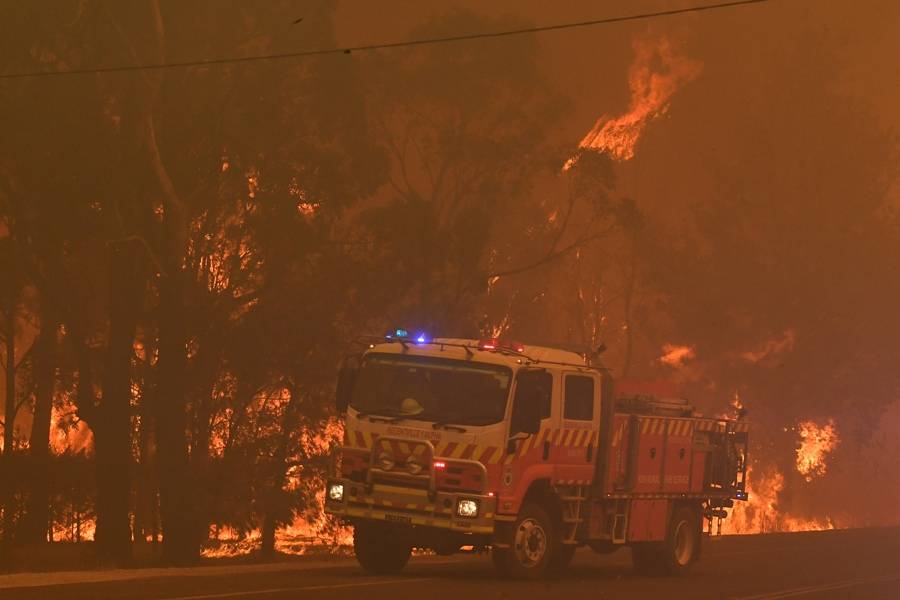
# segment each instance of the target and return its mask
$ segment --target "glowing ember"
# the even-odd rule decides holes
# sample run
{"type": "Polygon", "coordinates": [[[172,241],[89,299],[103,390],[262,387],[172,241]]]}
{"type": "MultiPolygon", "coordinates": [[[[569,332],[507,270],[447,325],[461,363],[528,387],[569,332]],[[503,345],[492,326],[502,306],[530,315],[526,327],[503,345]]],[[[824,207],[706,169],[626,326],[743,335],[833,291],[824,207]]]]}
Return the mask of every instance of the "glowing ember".
{"type": "Polygon", "coordinates": [[[825,474],[827,469],[826,458],[829,453],[833,451],[840,441],[833,420],[829,420],[823,427],[812,421],[804,421],[799,424],[800,445],[797,449],[796,467],[799,473],[803,475],[806,481],[810,482],[814,478],[825,474]]]}
{"type": "Polygon", "coordinates": [[[669,344],[664,344],[662,349],[663,353],[659,360],[663,363],[675,367],[680,366],[694,357],[694,349],[688,346],[669,344]]]}
{"type": "Polygon", "coordinates": [[[305,202],[301,202],[297,204],[297,208],[300,213],[305,216],[310,216],[314,215],[319,208],[319,204],[315,203],[305,202]]]}
{"type": "MultiPolygon", "coordinates": [[[[601,116],[579,144],[579,148],[608,153],[614,159],[622,161],[633,158],[635,146],[644,129],[649,122],[666,114],[672,97],[678,89],[698,76],[702,69],[702,63],[682,56],[669,37],[662,36],[654,40],[640,39],[633,43],[635,58],[629,70],[629,83],[631,98],[628,112],[616,118],[601,116]]],[[[574,156],[563,167],[567,170],[578,161],[574,156]]]]}

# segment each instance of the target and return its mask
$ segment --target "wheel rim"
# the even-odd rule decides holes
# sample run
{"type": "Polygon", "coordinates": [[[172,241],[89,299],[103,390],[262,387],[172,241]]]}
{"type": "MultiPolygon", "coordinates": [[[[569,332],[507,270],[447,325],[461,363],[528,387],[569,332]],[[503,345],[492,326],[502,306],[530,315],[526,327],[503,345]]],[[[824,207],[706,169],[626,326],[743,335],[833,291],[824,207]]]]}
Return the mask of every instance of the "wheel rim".
{"type": "Polygon", "coordinates": [[[531,518],[522,521],[517,528],[515,538],[515,550],[516,556],[520,564],[526,567],[532,567],[540,563],[547,551],[547,534],[540,522],[531,518]]]}
{"type": "Polygon", "coordinates": [[[680,521],[676,528],[674,538],[674,557],[677,563],[683,566],[689,564],[693,555],[694,547],[694,537],[691,532],[690,524],[686,521],[680,521]]]}

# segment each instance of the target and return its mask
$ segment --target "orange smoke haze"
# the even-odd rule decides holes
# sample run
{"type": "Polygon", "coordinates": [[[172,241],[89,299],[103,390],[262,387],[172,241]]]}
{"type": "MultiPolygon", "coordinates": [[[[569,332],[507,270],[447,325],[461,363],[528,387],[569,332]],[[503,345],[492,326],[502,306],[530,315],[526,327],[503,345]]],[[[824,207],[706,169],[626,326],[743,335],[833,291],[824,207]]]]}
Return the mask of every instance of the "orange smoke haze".
{"type": "MultiPolygon", "coordinates": [[[[615,118],[604,115],[597,119],[593,127],[579,143],[579,148],[607,153],[615,160],[624,161],[633,158],[636,145],[645,127],[652,121],[666,114],[672,98],[676,91],[699,75],[702,69],[702,62],[681,55],[677,46],[668,36],[661,36],[654,39],[640,38],[633,42],[635,58],[629,70],[629,83],[631,98],[628,110],[625,114],[615,118]]],[[[577,160],[577,156],[568,160],[564,169],[569,169],[577,160]]]]}

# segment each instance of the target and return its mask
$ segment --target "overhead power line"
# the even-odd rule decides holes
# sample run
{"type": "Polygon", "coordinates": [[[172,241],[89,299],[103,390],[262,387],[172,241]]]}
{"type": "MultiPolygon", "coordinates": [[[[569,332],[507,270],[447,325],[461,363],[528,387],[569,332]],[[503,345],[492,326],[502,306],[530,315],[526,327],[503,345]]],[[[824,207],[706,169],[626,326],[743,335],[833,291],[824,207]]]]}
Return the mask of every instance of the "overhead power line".
{"type": "Polygon", "coordinates": [[[586,27],[641,20],[765,3],[772,0],[737,0],[721,3],[590,20],[538,26],[491,32],[464,34],[451,36],[325,49],[321,49],[241,57],[229,57],[135,65],[126,65],[51,71],[42,71],[0,74],[0,79],[8,79],[95,74],[208,66],[301,58],[407,47],[505,37],[586,27]]]}

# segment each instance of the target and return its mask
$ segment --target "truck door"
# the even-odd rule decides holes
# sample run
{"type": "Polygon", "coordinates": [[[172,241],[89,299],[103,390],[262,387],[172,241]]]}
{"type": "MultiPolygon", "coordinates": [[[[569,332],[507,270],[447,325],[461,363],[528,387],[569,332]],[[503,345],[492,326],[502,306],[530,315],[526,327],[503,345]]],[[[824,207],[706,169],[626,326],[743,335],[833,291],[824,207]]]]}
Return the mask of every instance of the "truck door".
{"type": "Polygon", "coordinates": [[[549,434],[558,424],[559,413],[558,394],[555,390],[558,380],[550,371],[541,369],[520,370],[516,378],[508,441],[503,451],[501,486],[498,505],[498,512],[516,514],[530,483],[538,479],[551,479],[553,470],[550,451],[549,434]],[[526,403],[539,405],[541,420],[539,432],[532,434],[527,434],[517,429],[516,424],[518,420],[516,414],[526,403]]]}
{"type": "Polygon", "coordinates": [[[595,471],[594,463],[596,456],[601,413],[600,406],[601,381],[598,375],[588,372],[564,372],[562,379],[562,413],[561,426],[554,439],[555,484],[564,485],[586,485],[592,481],[595,471]]]}

